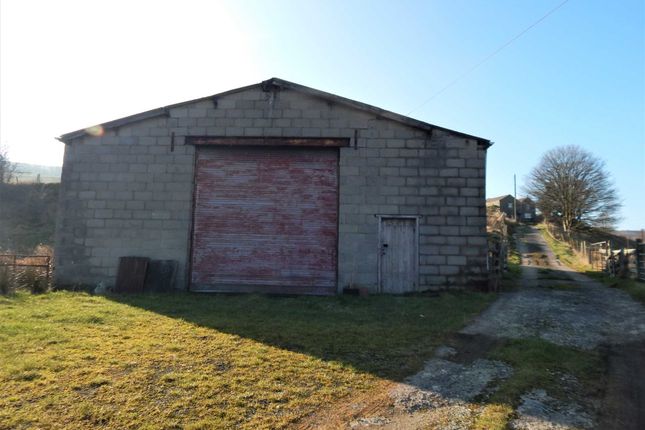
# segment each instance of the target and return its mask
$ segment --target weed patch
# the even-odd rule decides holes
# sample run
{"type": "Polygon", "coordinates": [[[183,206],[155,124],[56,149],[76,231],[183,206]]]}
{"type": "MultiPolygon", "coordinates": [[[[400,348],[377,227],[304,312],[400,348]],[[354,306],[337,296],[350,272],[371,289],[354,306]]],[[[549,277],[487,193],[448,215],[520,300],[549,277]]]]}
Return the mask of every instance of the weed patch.
{"type": "Polygon", "coordinates": [[[509,421],[514,411],[513,407],[507,404],[494,403],[486,405],[476,419],[473,426],[473,430],[506,430],[509,421]]]}
{"type": "Polygon", "coordinates": [[[503,273],[502,282],[502,286],[504,290],[511,290],[516,288],[519,286],[521,277],[521,255],[517,246],[517,236],[523,234],[523,230],[515,225],[513,224],[508,224],[508,244],[509,242],[507,261],[507,271],[503,273]]]}
{"type": "Polygon", "coordinates": [[[508,363],[513,367],[513,374],[507,379],[501,381],[497,390],[488,398],[473,427],[474,430],[506,430],[515,410],[519,404],[521,396],[534,389],[544,389],[553,397],[567,402],[574,398],[583,399],[600,391],[603,384],[604,374],[603,359],[599,353],[579,350],[574,348],[559,346],[538,338],[508,340],[489,351],[488,358],[508,363]]]}
{"type": "Polygon", "coordinates": [[[565,400],[571,396],[570,388],[563,384],[564,375],[570,375],[576,378],[583,392],[594,392],[600,388],[604,374],[602,369],[604,369],[602,358],[598,352],[592,351],[584,351],[569,347],[556,345],[538,338],[509,340],[489,353],[490,358],[508,363],[513,367],[514,373],[510,378],[501,383],[499,390],[493,395],[491,400],[516,406],[520,396],[533,389],[539,388],[544,389],[555,397],[565,400]]]}
{"type": "Polygon", "coordinates": [[[602,272],[588,271],[584,274],[601,282],[610,287],[622,289],[630,295],[634,299],[645,305],[645,283],[637,281],[633,279],[626,279],[615,277],[610,277],[606,274],[602,272]]]}

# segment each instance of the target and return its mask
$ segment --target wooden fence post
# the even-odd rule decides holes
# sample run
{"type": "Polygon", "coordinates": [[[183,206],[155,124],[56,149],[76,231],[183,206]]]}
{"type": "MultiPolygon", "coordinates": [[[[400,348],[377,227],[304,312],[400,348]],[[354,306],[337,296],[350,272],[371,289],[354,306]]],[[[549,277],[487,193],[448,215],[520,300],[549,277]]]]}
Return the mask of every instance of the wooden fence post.
{"type": "Polygon", "coordinates": [[[51,262],[51,258],[48,256],[46,259],[46,288],[49,288],[50,286],[50,278],[51,262]]]}
{"type": "Polygon", "coordinates": [[[584,239],[582,243],[583,245],[583,253],[588,264],[590,263],[590,259],[588,254],[587,251],[587,243],[584,239]]]}
{"type": "Polygon", "coordinates": [[[624,248],[623,248],[619,251],[618,256],[618,276],[621,278],[627,278],[628,276],[628,262],[627,255],[624,248]]]}
{"type": "Polygon", "coordinates": [[[643,244],[641,239],[636,239],[636,279],[641,281],[645,281],[645,244],[643,244]]]}

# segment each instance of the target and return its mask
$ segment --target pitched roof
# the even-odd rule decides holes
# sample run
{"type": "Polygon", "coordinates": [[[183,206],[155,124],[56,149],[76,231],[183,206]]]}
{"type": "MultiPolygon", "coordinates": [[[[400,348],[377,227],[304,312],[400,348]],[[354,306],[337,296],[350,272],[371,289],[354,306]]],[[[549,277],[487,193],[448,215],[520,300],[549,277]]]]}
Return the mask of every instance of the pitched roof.
{"type": "MultiPolygon", "coordinates": [[[[458,136],[476,140],[485,150],[493,144],[490,140],[427,123],[370,105],[333,94],[277,78],[272,78],[263,82],[235,89],[209,96],[178,103],[143,112],[111,121],[101,124],[104,129],[111,129],[155,117],[167,115],[170,109],[205,100],[216,100],[220,97],[260,87],[264,92],[273,89],[289,89],[334,103],[371,113],[380,118],[384,118],[426,131],[439,130],[445,131],[458,136]]],[[[86,128],[63,134],[56,139],[68,144],[71,140],[87,135],[86,128]]]]}
{"type": "Polygon", "coordinates": [[[498,202],[499,201],[507,197],[513,197],[509,194],[505,194],[507,195],[503,195],[496,197],[488,198],[486,199],[486,203],[498,202]]]}

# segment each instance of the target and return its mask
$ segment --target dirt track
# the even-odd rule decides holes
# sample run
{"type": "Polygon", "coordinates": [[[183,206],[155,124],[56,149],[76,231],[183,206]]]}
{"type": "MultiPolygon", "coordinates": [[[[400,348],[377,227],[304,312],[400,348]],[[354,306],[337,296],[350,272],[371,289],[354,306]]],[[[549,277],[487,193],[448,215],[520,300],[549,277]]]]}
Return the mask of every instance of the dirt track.
{"type": "Polygon", "coordinates": [[[518,244],[523,258],[522,272],[522,288],[515,292],[504,295],[461,332],[469,334],[481,334],[494,337],[519,338],[537,336],[556,344],[590,350],[602,345],[615,345],[631,343],[645,338],[645,308],[620,290],[609,288],[561,264],[552,253],[537,230],[531,228],[518,244]],[[545,268],[551,269],[546,274],[545,268]],[[563,286],[572,288],[557,288],[563,286]]]}
{"type": "Polygon", "coordinates": [[[544,390],[536,389],[523,395],[510,427],[529,430],[606,429],[645,429],[645,307],[635,302],[624,292],[609,288],[561,265],[548,248],[537,230],[529,229],[519,242],[523,257],[522,286],[516,291],[505,294],[461,332],[463,342],[439,349],[420,372],[401,383],[384,384],[379,390],[321,414],[305,424],[305,428],[400,429],[469,429],[483,407],[474,400],[495,389],[495,383],[512,375],[512,368],[504,363],[485,360],[486,351],[494,344],[505,338],[539,337],[555,344],[586,350],[599,349],[608,355],[608,381],[604,399],[573,399],[569,402],[556,401],[544,390]]]}
{"type": "Polygon", "coordinates": [[[590,350],[599,348],[608,355],[608,379],[606,394],[597,411],[588,411],[589,415],[598,415],[593,427],[601,429],[645,430],[645,308],[620,290],[609,288],[561,264],[552,253],[536,229],[530,229],[518,244],[523,257],[522,276],[522,287],[519,291],[504,295],[462,331],[469,334],[517,338],[536,336],[556,344],[590,350]],[[569,284],[572,288],[563,289],[550,288],[569,284]],[[545,273],[544,268],[550,269],[549,274],[545,273]]]}

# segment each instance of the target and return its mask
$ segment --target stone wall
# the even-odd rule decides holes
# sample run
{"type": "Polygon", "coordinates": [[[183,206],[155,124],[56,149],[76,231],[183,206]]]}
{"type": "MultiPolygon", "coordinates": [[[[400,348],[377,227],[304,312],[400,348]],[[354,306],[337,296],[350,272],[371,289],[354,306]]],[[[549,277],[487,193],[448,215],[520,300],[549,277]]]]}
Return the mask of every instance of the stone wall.
{"type": "Polygon", "coordinates": [[[100,281],[114,284],[119,256],[135,255],[177,260],[180,265],[177,288],[186,287],[192,207],[195,147],[185,144],[185,136],[239,137],[244,136],[327,137],[351,138],[352,146],[340,149],[339,288],[352,284],[377,290],[378,214],[420,215],[420,284],[422,288],[441,288],[453,285],[460,286],[482,279],[485,269],[485,152],[476,141],[438,129],[429,132],[386,119],[379,119],[372,113],[344,106],[292,90],[265,92],[255,87],[238,92],[169,109],[166,115],[129,124],[105,132],[102,136],[76,138],[66,146],[56,249],[56,279],[59,284],[95,284],[100,281]],[[174,133],[174,150],[170,146],[174,133]]]}

